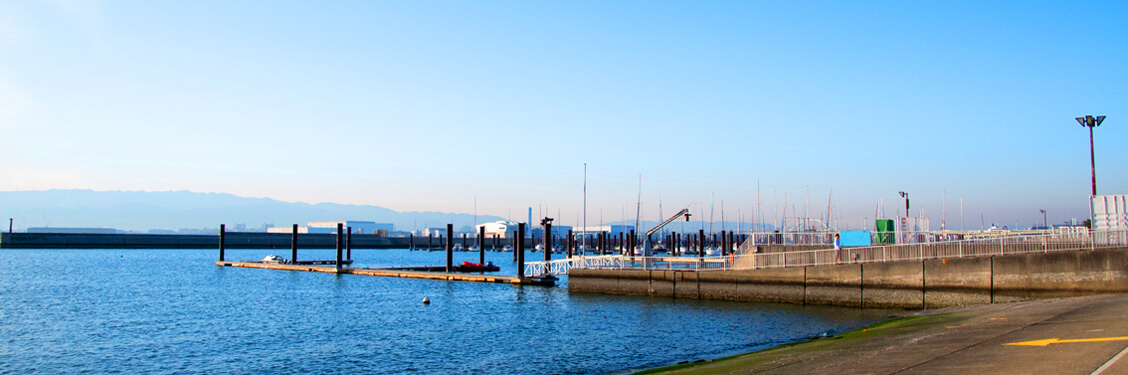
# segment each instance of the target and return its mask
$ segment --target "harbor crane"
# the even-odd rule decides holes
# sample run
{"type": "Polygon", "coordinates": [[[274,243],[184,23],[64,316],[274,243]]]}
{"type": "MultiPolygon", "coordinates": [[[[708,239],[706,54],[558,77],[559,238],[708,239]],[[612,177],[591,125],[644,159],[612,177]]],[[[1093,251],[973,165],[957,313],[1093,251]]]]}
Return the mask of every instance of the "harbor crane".
{"type": "Polygon", "coordinates": [[[647,257],[652,256],[652,248],[653,246],[650,240],[651,235],[657,232],[680,217],[684,216],[686,221],[689,221],[691,215],[686,207],[649,230],[645,233],[643,251],[641,255],[647,257]]]}

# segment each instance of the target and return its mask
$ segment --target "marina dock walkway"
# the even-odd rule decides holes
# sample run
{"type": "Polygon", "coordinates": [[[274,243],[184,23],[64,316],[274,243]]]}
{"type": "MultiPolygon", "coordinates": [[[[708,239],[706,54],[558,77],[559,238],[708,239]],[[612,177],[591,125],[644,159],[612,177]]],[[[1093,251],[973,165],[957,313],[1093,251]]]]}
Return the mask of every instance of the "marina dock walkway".
{"type": "Polygon", "coordinates": [[[279,270],[344,274],[350,274],[368,276],[408,278],[451,281],[498,283],[525,285],[554,285],[555,280],[548,280],[537,278],[519,278],[514,276],[461,273],[429,272],[365,268],[343,267],[339,270],[332,266],[297,265],[255,262],[221,261],[215,261],[216,265],[224,267],[237,267],[279,270]]]}

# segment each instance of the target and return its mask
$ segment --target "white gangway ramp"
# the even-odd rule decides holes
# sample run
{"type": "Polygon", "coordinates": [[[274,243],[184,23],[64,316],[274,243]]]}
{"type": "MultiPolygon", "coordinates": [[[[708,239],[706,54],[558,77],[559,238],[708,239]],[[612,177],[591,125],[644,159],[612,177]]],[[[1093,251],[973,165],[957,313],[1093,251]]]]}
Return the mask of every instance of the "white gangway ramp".
{"type": "Polygon", "coordinates": [[[566,275],[570,269],[619,269],[626,268],[624,257],[613,255],[606,255],[602,256],[577,256],[572,258],[551,260],[552,261],[528,262],[525,265],[525,275],[566,275]]]}
{"type": "Polygon", "coordinates": [[[573,269],[664,270],[722,270],[731,269],[736,255],[701,257],[655,257],[611,255],[603,256],[574,257],[570,259],[562,259],[545,262],[531,262],[525,264],[525,274],[533,276],[550,274],[555,275],[562,275],[573,269]],[[544,268],[548,265],[549,269],[544,268]]]}

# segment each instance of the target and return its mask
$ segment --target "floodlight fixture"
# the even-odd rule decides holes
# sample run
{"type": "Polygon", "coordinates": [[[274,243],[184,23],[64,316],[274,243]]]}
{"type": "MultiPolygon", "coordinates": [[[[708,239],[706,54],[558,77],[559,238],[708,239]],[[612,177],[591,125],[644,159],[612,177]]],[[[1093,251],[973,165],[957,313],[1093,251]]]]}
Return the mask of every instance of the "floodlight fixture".
{"type": "Polygon", "coordinates": [[[1075,119],[1081,126],[1089,128],[1090,138],[1091,163],[1092,179],[1092,195],[1096,196],[1097,194],[1095,172],[1095,155],[1093,137],[1093,128],[1101,125],[1107,116],[1103,115],[1097,116],[1089,115],[1081,117],[1076,117],[1075,119]]]}

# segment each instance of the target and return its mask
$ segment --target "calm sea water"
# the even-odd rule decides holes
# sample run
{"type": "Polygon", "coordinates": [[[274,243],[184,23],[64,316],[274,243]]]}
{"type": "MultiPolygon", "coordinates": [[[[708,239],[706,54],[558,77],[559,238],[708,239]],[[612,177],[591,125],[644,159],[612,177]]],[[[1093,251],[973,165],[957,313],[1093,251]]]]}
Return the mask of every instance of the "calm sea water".
{"type": "MultiPolygon", "coordinates": [[[[551,288],[216,267],[216,250],[0,250],[0,373],[445,373],[619,373],[689,360],[710,359],[859,327],[884,319],[891,311],[568,293],[564,286],[551,288]],[[431,298],[430,306],[420,303],[423,297],[431,298]]],[[[405,250],[353,250],[355,266],[440,265],[446,260],[443,252],[413,252],[405,250]]],[[[256,260],[273,253],[289,257],[288,250],[228,250],[228,260],[256,260]]],[[[503,267],[502,274],[515,274],[509,253],[489,253],[486,258],[503,267]]],[[[333,250],[303,250],[298,258],[332,259],[333,250]]],[[[477,260],[477,253],[456,253],[456,262],[477,260]]],[[[526,260],[541,259],[544,255],[529,253],[526,260]]]]}

